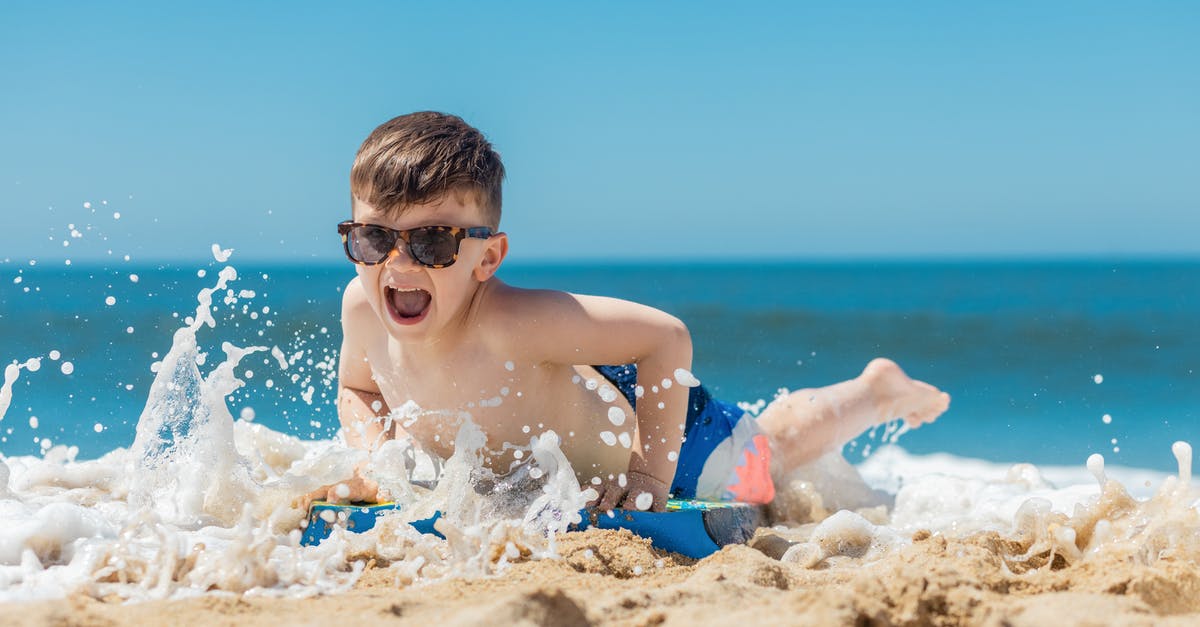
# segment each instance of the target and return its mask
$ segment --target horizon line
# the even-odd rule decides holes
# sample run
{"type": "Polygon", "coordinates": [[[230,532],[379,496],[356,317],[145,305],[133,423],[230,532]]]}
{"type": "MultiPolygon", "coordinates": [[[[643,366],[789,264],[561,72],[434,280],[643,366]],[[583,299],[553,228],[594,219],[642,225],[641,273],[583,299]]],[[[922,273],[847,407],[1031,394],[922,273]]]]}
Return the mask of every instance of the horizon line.
{"type": "MultiPolygon", "coordinates": [[[[711,266],[808,265],[816,266],[889,264],[904,265],[980,265],[1003,264],[1030,265],[1075,264],[1142,264],[1147,263],[1200,264],[1200,253],[1138,253],[1134,254],[1066,254],[1010,255],[990,254],[968,255],[963,254],[807,256],[769,256],[721,259],[706,257],[579,257],[537,256],[506,260],[505,266],[522,268],[539,265],[596,267],[633,266],[678,266],[682,265],[711,266]]],[[[221,262],[209,257],[200,260],[183,257],[149,257],[129,260],[95,257],[74,260],[68,265],[61,260],[47,261],[32,259],[37,263],[30,265],[28,260],[0,259],[0,268],[7,266],[36,271],[50,269],[60,270],[160,266],[191,266],[199,269],[222,265],[249,265],[275,267],[311,267],[330,268],[351,265],[344,259],[311,258],[307,260],[282,257],[256,257],[234,258],[221,262]]]]}

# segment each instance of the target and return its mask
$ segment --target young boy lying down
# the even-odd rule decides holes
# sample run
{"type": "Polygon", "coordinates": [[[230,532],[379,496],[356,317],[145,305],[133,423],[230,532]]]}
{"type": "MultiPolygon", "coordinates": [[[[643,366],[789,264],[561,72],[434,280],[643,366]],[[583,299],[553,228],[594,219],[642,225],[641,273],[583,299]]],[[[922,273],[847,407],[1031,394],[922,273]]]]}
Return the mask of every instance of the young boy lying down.
{"type": "MultiPolygon", "coordinates": [[[[949,407],[949,395],[909,377],[891,360],[873,359],[857,378],[821,388],[798,390],[775,400],[756,417],[710,395],[691,374],[692,342],[686,325],[668,313],[626,300],[510,286],[495,277],[509,250],[508,236],[499,230],[504,169],[498,154],[479,131],[452,115],[424,111],[398,117],[376,128],[360,147],[351,172],[352,216],[337,226],[358,275],[345,288],[342,315],[344,341],[340,353],[338,412],[348,443],[368,449],[389,438],[412,438],[420,447],[443,458],[451,455],[458,421],[444,418],[467,412],[488,437],[486,462],[500,474],[518,462],[505,444],[529,440],[531,426],[556,432],[581,484],[594,487],[598,507],[662,510],[669,497],[768,503],[774,496],[772,473],[785,473],[841,446],[867,428],[900,417],[913,427],[934,420],[949,407]],[[426,413],[403,429],[387,417],[390,410],[412,401],[426,413]]],[[[358,476],[352,482],[320,493],[330,500],[376,500],[376,485],[358,476]]]]}

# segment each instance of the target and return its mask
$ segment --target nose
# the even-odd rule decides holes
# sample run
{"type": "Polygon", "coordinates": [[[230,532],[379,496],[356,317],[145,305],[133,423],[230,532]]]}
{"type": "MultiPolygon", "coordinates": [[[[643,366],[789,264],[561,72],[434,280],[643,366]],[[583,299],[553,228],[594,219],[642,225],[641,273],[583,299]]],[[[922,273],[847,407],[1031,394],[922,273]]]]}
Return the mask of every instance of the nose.
{"type": "Polygon", "coordinates": [[[384,263],[387,267],[401,271],[412,271],[419,270],[422,266],[409,254],[408,247],[404,241],[398,240],[394,248],[389,253],[387,258],[384,263]]]}

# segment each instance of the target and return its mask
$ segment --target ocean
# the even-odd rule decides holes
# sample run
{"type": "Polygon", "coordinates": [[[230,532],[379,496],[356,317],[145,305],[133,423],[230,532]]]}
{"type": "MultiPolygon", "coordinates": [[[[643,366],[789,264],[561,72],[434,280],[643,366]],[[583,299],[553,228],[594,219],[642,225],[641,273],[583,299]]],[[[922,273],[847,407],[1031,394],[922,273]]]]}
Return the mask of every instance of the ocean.
{"type": "MultiPolygon", "coordinates": [[[[499,274],[508,283],[633,299],[672,312],[690,327],[695,347],[694,374],[719,397],[735,401],[769,400],[781,388],[819,387],[855,376],[873,356],[891,357],[912,375],[952,394],[951,409],[936,423],[904,434],[897,443],[912,454],[939,452],[990,461],[1082,466],[1091,453],[1102,453],[1110,464],[1172,472],[1177,464],[1169,449],[1175,440],[1195,440],[1200,428],[1200,262],[1151,260],[1085,261],[909,261],[718,263],[510,263],[499,274]]],[[[171,348],[173,334],[196,307],[196,292],[215,283],[221,265],[210,260],[193,264],[31,265],[14,260],[0,265],[0,359],[6,363],[43,357],[38,371],[22,371],[12,390],[12,404],[0,425],[0,454],[29,456],[57,444],[77,446],[82,460],[130,445],[152,381],[154,364],[171,348]]],[[[234,259],[239,278],[215,298],[217,326],[197,334],[210,367],[223,360],[221,345],[278,347],[291,367],[265,352],[246,357],[237,373],[247,384],[229,397],[231,413],[306,439],[330,437],[336,429],[334,368],[340,340],[340,289],[354,273],[350,265],[268,265],[234,259]]],[[[881,433],[867,434],[847,446],[846,457],[857,464],[877,450],[881,433]]]]}

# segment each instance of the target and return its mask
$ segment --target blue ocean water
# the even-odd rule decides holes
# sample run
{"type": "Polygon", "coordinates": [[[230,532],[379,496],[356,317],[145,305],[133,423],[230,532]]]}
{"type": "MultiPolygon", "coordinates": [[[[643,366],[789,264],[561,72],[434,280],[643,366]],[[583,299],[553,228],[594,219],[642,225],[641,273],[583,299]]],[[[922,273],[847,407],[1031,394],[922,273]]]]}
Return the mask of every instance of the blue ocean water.
{"type": "MultiPolygon", "coordinates": [[[[1043,464],[1080,464],[1097,451],[1113,464],[1172,470],[1171,442],[1200,435],[1200,261],[1022,262],[890,262],[714,264],[508,264],[500,274],[509,283],[634,299],[666,310],[686,321],[695,339],[695,374],[719,396],[731,400],[770,399],[779,388],[817,387],[855,376],[873,356],[893,357],[911,375],[937,385],[954,396],[950,411],[937,423],[903,435],[899,444],[916,453],[940,451],[995,461],[1027,461],[1043,464]]],[[[196,307],[195,293],[216,282],[217,263],[188,266],[32,266],[11,262],[0,265],[0,359],[6,363],[61,352],[59,360],[43,359],[41,370],[21,373],[9,411],[0,426],[0,453],[29,454],[40,450],[44,441],[78,446],[84,459],[130,444],[153,376],[151,365],[169,349],[173,332],[196,307]]],[[[221,361],[220,344],[277,346],[295,362],[285,371],[266,353],[247,358],[240,369],[248,385],[229,399],[233,414],[252,407],[258,422],[305,437],[328,437],[337,426],[328,369],[340,343],[340,288],[354,274],[349,266],[265,266],[233,261],[241,277],[216,299],[218,327],[199,333],[210,354],[202,372],[221,361]]],[[[864,437],[847,454],[854,462],[874,443],[864,437]]]]}

